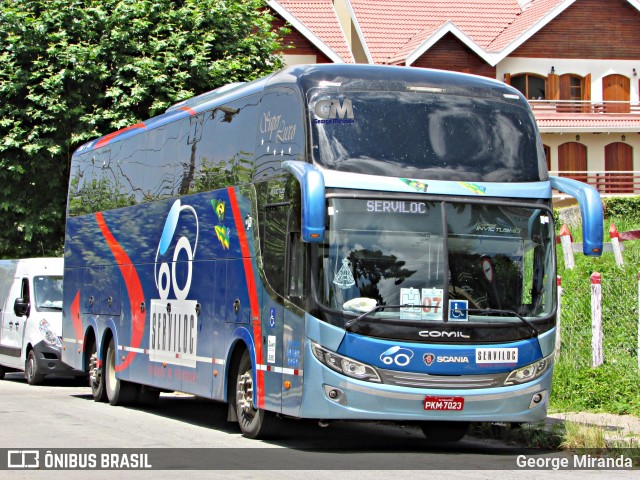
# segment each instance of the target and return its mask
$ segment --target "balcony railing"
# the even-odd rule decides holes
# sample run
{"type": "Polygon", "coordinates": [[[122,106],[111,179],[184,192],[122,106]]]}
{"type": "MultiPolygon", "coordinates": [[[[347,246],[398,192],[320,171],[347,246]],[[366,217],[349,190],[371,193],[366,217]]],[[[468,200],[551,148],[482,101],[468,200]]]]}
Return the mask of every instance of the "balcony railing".
{"type": "Polygon", "coordinates": [[[640,115],[640,102],[620,101],[606,101],[556,100],[528,100],[535,113],[566,114],[571,114],[575,113],[582,114],[631,114],[640,115]]]}
{"type": "Polygon", "coordinates": [[[640,172],[636,171],[564,171],[550,171],[550,175],[555,175],[570,178],[584,182],[596,188],[600,194],[605,194],[617,195],[626,194],[640,194],[640,172]]]}

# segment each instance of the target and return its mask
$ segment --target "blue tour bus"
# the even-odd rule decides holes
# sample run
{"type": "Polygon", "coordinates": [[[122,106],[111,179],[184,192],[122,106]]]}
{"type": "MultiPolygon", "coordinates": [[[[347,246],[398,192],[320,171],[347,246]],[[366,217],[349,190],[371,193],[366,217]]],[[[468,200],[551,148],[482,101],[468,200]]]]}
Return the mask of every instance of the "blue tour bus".
{"type": "Polygon", "coordinates": [[[484,77],[416,68],[351,65],[294,66],[250,83],[229,85],[170,107],[164,114],[82,145],[72,157],[65,243],[63,361],[89,373],[94,399],[116,405],[155,401],[161,391],[180,391],[229,403],[229,416],[249,438],[272,434],[280,417],[332,420],[383,420],[420,424],[427,437],[453,441],[463,437],[470,421],[529,422],[545,419],[551,385],[556,325],[556,268],[552,189],[577,197],[583,218],[584,254],[599,255],[602,247],[602,211],[598,192],[584,183],[548,176],[541,139],[527,101],[514,88],[484,77]]]}

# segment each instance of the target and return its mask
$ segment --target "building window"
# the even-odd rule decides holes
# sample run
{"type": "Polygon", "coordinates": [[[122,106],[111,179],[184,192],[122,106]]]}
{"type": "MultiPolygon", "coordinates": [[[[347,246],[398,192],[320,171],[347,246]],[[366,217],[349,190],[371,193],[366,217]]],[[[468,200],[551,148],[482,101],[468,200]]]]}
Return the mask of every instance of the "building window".
{"type": "Polygon", "coordinates": [[[587,147],[581,143],[575,142],[568,142],[558,146],[558,168],[560,176],[575,179],[586,183],[588,179],[587,176],[587,147]]]}
{"type": "Polygon", "coordinates": [[[545,99],[545,78],[537,75],[526,73],[528,74],[520,74],[511,76],[511,85],[517,89],[529,100],[540,100],[545,99]]]}
{"type": "MultiPolygon", "coordinates": [[[[605,146],[605,162],[604,193],[634,193],[633,156],[633,147],[623,142],[615,142],[605,146]]],[[[603,191],[601,183],[599,183],[599,191],[603,191]]]]}

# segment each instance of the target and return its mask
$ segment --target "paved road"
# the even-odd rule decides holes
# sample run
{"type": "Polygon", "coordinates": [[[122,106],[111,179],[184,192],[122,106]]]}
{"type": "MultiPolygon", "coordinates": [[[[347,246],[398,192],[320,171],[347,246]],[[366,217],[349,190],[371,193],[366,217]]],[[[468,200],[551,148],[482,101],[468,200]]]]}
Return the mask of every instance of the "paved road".
{"type": "Polygon", "coordinates": [[[591,478],[637,478],[637,472],[611,471],[548,471],[520,469],[517,464],[518,455],[535,462],[552,461],[545,452],[505,446],[501,442],[467,438],[453,445],[429,444],[418,428],[366,423],[335,423],[323,429],[315,423],[289,420],[282,423],[282,436],[271,441],[257,441],[244,438],[235,424],[226,422],[226,406],[182,394],[163,394],[155,408],[114,407],[93,401],[89,388],[71,379],[48,380],[44,386],[28,386],[20,374],[8,374],[0,384],[0,449],[50,449],[54,452],[65,452],[57,449],[89,449],[82,452],[106,452],[115,448],[126,448],[128,453],[152,452],[152,458],[171,468],[181,468],[189,471],[164,470],[116,472],[110,471],[0,471],[0,478],[89,478],[137,478],[267,478],[290,479],[334,478],[347,479],[398,477],[402,479],[427,478],[467,479],[472,478],[494,479],[508,470],[517,470],[519,478],[559,477],[580,479],[591,478]],[[195,465],[206,465],[217,470],[202,471],[187,470],[195,465]],[[161,459],[157,455],[157,448],[168,449],[161,459]]]}

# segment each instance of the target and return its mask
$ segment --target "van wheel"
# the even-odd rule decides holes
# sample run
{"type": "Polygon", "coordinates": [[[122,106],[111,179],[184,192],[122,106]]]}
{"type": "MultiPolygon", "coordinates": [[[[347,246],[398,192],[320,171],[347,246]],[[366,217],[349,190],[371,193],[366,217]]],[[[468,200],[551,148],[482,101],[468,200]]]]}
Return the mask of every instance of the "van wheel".
{"type": "Polygon", "coordinates": [[[25,367],[25,374],[27,381],[29,385],[36,385],[41,384],[45,376],[39,373],[38,367],[34,351],[30,349],[27,359],[25,367]]]}
{"type": "Polygon", "coordinates": [[[89,363],[89,383],[94,401],[99,402],[107,402],[107,397],[104,382],[104,365],[99,366],[97,353],[94,346],[93,351],[89,363]]]}
{"type": "Polygon", "coordinates": [[[114,341],[112,337],[108,346],[106,359],[104,367],[104,384],[108,400],[110,404],[115,406],[122,405],[129,405],[135,403],[137,391],[136,385],[116,378],[115,364],[116,352],[114,341]]]}
{"type": "Polygon", "coordinates": [[[439,442],[456,442],[460,440],[464,437],[468,430],[470,423],[466,422],[429,421],[421,423],[421,428],[428,441],[439,442]]]}
{"type": "Polygon", "coordinates": [[[240,361],[236,381],[236,389],[234,397],[236,412],[240,428],[244,436],[255,439],[271,437],[277,429],[278,421],[277,417],[271,412],[260,409],[256,409],[253,404],[254,393],[253,370],[249,352],[245,351],[240,361]]]}

